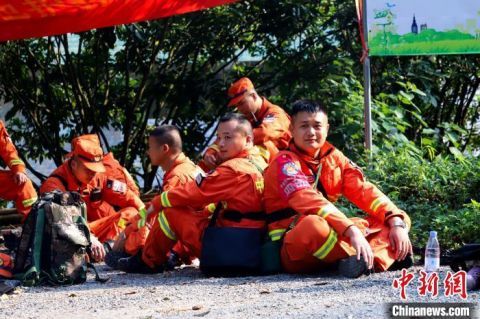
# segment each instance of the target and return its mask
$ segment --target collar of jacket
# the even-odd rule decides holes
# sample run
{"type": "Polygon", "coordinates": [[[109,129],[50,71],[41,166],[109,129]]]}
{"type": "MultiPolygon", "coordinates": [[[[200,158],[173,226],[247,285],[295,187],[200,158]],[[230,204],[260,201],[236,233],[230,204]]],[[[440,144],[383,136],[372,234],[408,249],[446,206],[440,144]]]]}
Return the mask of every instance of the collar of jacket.
{"type": "Polygon", "coordinates": [[[327,156],[335,149],[334,146],[327,142],[322,146],[320,150],[319,155],[315,158],[307,154],[298,148],[292,141],[289,146],[289,150],[293,152],[298,155],[300,159],[307,163],[311,168],[316,169],[318,168],[318,166],[323,158],[327,156]]]}
{"type": "Polygon", "coordinates": [[[164,174],[164,180],[166,180],[170,177],[169,176],[174,169],[174,168],[183,163],[190,161],[190,160],[182,151],[175,159],[173,164],[171,168],[164,174]]]}

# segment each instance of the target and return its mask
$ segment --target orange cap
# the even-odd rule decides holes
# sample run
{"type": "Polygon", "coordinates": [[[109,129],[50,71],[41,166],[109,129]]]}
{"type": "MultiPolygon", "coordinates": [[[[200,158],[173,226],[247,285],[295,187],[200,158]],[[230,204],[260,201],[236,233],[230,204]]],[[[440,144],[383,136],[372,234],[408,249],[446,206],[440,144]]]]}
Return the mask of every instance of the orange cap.
{"type": "Polygon", "coordinates": [[[71,156],[75,156],[90,170],[96,172],[102,173],[106,171],[106,170],[103,164],[103,156],[104,156],[97,134],[87,134],[74,138],[72,141],[72,151],[70,154],[71,156]]]}
{"type": "Polygon", "coordinates": [[[228,95],[230,98],[230,102],[229,100],[228,106],[233,106],[240,102],[243,97],[244,93],[254,89],[254,88],[253,84],[249,78],[245,77],[243,77],[238,80],[232,84],[228,90],[228,95]]]}
{"type": "Polygon", "coordinates": [[[9,255],[2,253],[0,253],[0,277],[8,278],[12,278],[13,264],[11,257],[9,255]]]}

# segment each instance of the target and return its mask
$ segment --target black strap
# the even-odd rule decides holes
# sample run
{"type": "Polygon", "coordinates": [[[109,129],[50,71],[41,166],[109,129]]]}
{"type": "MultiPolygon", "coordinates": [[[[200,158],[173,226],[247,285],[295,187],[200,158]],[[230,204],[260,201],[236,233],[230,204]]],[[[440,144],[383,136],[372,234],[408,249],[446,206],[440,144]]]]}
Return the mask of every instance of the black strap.
{"type": "Polygon", "coordinates": [[[236,222],[240,222],[242,219],[246,219],[260,221],[265,221],[266,217],[265,213],[261,212],[250,212],[244,213],[237,211],[231,210],[227,210],[223,212],[222,218],[224,218],[228,220],[236,222]]]}
{"type": "Polygon", "coordinates": [[[287,208],[275,211],[268,214],[266,214],[266,220],[267,224],[268,224],[282,220],[289,218],[297,214],[292,208],[288,207],[287,208]]]}
{"type": "Polygon", "coordinates": [[[68,190],[68,184],[66,180],[61,176],[57,174],[53,174],[49,176],[52,177],[57,178],[61,182],[67,192],[68,190]]]}
{"type": "Polygon", "coordinates": [[[303,214],[296,214],[295,218],[292,221],[289,225],[286,230],[282,235],[280,239],[280,241],[283,241],[287,233],[293,229],[299,220],[302,215],[303,214]]]}
{"type": "Polygon", "coordinates": [[[214,227],[218,218],[219,213],[222,208],[222,203],[220,202],[218,203],[217,203],[214,211],[210,220],[208,228],[209,227],[214,227]]]}
{"type": "Polygon", "coordinates": [[[99,276],[98,272],[94,265],[92,263],[88,262],[87,264],[87,268],[92,269],[95,273],[95,281],[101,282],[102,283],[106,283],[110,281],[112,279],[109,277],[103,277],[103,278],[99,276]]]}

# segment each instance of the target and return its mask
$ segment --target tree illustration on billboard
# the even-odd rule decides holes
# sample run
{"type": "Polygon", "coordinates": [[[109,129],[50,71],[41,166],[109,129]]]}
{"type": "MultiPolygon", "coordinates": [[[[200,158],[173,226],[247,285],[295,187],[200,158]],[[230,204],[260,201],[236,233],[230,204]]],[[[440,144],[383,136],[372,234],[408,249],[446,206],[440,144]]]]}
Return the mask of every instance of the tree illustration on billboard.
{"type": "Polygon", "coordinates": [[[407,55],[459,54],[480,53],[480,1],[474,0],[392,0],[388,1],[382,0],[367,0],[368,43],[370,56],[407,55]]]}

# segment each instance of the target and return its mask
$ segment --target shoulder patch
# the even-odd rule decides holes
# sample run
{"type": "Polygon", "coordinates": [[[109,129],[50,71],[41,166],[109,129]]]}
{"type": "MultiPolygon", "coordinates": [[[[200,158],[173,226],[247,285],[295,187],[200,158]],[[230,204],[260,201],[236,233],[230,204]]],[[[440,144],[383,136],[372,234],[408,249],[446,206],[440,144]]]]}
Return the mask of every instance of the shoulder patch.
{"type": "Polygon", "coordinates": [[[262,122],[265,123],[273,123],[276,119],[276,118],[275,114],[270,114],[266,115],[262,122]]]}
{"type": "Polygon", "coordinates": [[[298,173],[299,169],[295,164],[294,162],[287,162],[283,164],[282,168],[281,168],[283,173],[288,176],[294,176],[298,173]]]}
{"type": "Polygon", "coordinates": [[[196,183],[198,187],[200,187],[202,183],[206,176],[206,174],[202,171],[199,170],[195,178],[196,183]]]}
{"type": "Polygon", "coordinates": [[[126,192],[127,188],[126,184],[120,181],[116,180],[109,180],[111,179],[107,180],[107,188],[108,188],[117,193],[122,193],[122,194],[126,192]]]}
{"type": "Polygon", "coordinates": [[[303,189],[312,188],[306,176],[292,159],[289,155],[284,154],[277,159],[278,163],[278,185],[280,194],[282,198],[287,199],[294,193],[303,189]]]}

